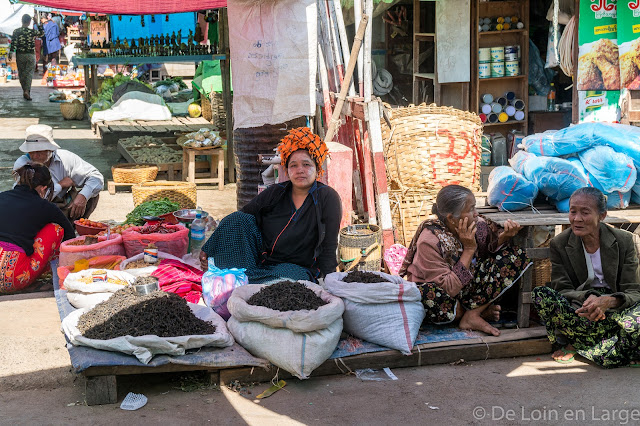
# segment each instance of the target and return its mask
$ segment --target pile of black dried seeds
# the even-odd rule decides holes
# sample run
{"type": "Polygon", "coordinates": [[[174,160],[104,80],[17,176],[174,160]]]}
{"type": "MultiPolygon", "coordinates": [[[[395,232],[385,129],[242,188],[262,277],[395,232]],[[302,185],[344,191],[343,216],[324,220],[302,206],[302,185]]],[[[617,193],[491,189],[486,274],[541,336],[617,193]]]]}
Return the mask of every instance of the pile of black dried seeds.
{"type": "Polygon", "coordinates": [[[360,283],[373,283],[388,282],[384,278],[377,274],[371,272],[363,271],[354,271],[348,273],[346,277],[341,281],[351,283],[355,282],[360,283]]]}
{"type": "Polygon", "coordinates": [[[170,337],[190,335],[207,335],[215,333],[215,326],[196,317],[188,306],[186,300],[174,293],[168,293],[161,291],[156,291],[146,295],[140,295],[131,287],[127,287],[118,291],[107,300],[97,305],[79,318],[78,327],[83,336],[91,339],[106,340],[126,335],[133,336],[156,335],[160,337],[170,337]]]}
{"type": "Polygon", "coordinates": [[[300,282],[282,281],[265,287],[250,297],[247,302],[249,305],[262,306],[279,311],[314,310],[327,303],[319,297],[310,289],[300,282]]]}

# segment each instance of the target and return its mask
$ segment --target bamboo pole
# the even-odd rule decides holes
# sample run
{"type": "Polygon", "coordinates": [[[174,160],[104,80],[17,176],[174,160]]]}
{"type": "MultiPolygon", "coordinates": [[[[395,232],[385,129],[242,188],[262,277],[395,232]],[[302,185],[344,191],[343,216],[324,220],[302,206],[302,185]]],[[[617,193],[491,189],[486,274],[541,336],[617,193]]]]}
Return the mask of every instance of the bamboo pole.
{"type": "Polygon", "coordinates": [[[340,39],[338,19],[336,19],[335,2],[334,0],[324,0],[327,8],[327,14],[331,28],[331,32],[333,47],[332,53],[336,59],[338,78],[340,82],[340,85],[342,85],[344,78],[345,65],[348,59],[348,53],[343,57],[343,50],[349,46],[344,46],[341,37],[340,39]]]}
{"type": "MultiPolygon", "coordinates": [[[[364,39],[364,59],[363,63],[364,68],[363,72],[364,88],[364,103],[372,101],[372,70],[371,63],[372,59],[371,55],[372,43],[372,25],[370,21],[366,28],[364,39]]],[[[364,0],[365,8],[365,15],[372,16],[373,10],[373,0],[364,0]]]]}
{"type": "MultiPolygon", "coordinates": [[[[345,81],[351,81],[356,63],[356,58],[361,47],[365,30],[370,16],[365,14],[363,16],[354,38],[354,42],[348,64],[345,76],[345,81]]],[[[349,88],[349,84],[343,84],[340,91],[327,133],[325,137],[325,142],[332,142],[335,134],[342,108],[349,88]]]]}
{"type": "MultiPolygon", "coordinates": [[[[335,17],[338,28],[340,38],[340,42],[342,49],[342,53],[345,62],[349,56],[348,42],[342,9],[340,0],[334,0],[333,3],[334,3],[335,17]]],[[[353,81],[352,79],[349,83],[349,96],[355,96],[355,91],[353,81]]]]}
{"type": "MultiPolygon", "coordinates": [[[[358,92],[360,97],[364,96],[363,85],[363,69],[364,61],[363,52],[361,49],[358,55],[358,92]]],[[[359,25],[362,14],[362,0],[354,0],[354,15],[355,27],[359,29],[359,25]]]]}
{"type": "Polygon", "coordinates": [[[325,60],[320,44],[318,42],[318,60],[320,79],[322,90],[323,98],[324,120],[327,130],[330,126],[330,121],[333,114],[331,109],[330,94],[329,84],[325,60]]]}
{"type": "Polygon", "coordinates": [[[317,1],[318,16],[320,21],[321,35],[320,39],[324,48],[325,59],[328,70],[332,70],[329,76],[330,85],[332,83],[329,90],[336,92],[340,89],[340,81],[337,75],[335,60],[333,53],[333,47],[331,43],[331,30],[326,6],[323,1],[317,1]]]}

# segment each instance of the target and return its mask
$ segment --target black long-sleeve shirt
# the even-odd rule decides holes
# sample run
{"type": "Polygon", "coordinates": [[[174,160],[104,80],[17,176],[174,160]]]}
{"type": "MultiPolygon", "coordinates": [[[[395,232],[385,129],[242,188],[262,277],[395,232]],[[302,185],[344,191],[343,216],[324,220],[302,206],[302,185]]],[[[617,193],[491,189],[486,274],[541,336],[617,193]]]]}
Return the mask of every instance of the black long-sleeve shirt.
{"type": "Polygon", "coordinates": [[[302,206],[297,211],[291,197],[292,189],[291,181],[283,183],[271,185],[244,207],[241,211],[254,215],[263,238],[263,257],[267,263],[293,263],[309,269],[316,276],[322,276],[335,271],[337,264],[336,250],[342,209],[340,197],[334,189],[319,182],[314,183],[302,206]]]}
{"type": "Polygon", "coordinates": [[[24,185],[18,185],[11,190],[0,193],[0,241],[11,243],[21,247],[29,257],[33,252],[33,246],[36,235],[47,223],[56,223],[64,228],[64,240],[75,238],[75,232],[70,222],[57,206],[50,202],[41,198],[37,192],[24,185]]]}

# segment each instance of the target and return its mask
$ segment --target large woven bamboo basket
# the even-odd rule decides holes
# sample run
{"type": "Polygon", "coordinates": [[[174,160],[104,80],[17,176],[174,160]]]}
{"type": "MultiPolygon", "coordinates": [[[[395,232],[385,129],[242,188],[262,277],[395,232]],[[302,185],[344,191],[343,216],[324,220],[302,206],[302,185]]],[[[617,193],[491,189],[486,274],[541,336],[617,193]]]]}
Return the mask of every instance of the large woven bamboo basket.
{"type": "Polygon", "coordinates": [[[64,119],[69,120],[82,120],[84,116],[85,110],[85,104],[79,101],[75,100],[72,102],[64,102],[60,103],[60,110],[62,115],[64,119]]]}
{"type": "Polygon", "coordinates": [[[408,247],[418,227],[424,220],[435,217],[431,212],[432,206],[436,199],[437,191],[429,190],[424,191],[416,190],[406,190],[404,191],[396,190],[389,191],[391,212],[393,222],[396,234],[396,242],[404,245],[408,247]]]}
{"type": "Polygon", "coordinates": [[[158,173],[158,169],[157,165],[153,164],[124,163],[111,167],[113,179],[114,183],[127,183],[136,184],[150,181],[154,181],[158,173]]]}
{"type": "Polygon", "coordinates": [[[475,113],[459,110],[449,107],[422,104],[420,105],[388,110],[390,116],[391,128],[382,120],[382,130],[388,178],[390,189],[416,189],[420,190],[437,189],[450,184],[459,184],[476,191],[480,191],[480,163],[482,124],[480,119],[475,113]]]}
{"type": "Polygon", "coordinates": [[[185,182],[161,181],[154,182],[145,182],[132,186],[132,192],[134,204],[136,206],[144,202],[163,198],[167,198],[171,201],[178,203],[180,209],[192,209],[197,207],[197,196],[195,183],[185,182]]]}

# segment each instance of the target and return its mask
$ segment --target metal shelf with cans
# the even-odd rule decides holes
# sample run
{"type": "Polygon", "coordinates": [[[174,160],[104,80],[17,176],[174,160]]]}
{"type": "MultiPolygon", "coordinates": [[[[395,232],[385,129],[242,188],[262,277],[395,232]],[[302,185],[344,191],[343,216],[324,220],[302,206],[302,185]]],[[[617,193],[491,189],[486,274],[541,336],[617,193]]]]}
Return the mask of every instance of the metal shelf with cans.
{"type": "MultiPolygon", "coordinates": [[[[476,108],[484,124],[484,133],[490,140],[496,138],[499,143],[492,145],[503,146],[503,137],[507,160],[511,153],[511,139],[525,136],[528,126],[528,84],[529,0],[514,0],[488,1],[472,0],[472,21],[471,106],[476,108]]],[[[496,161],[491,154],[490,166],[501,165],[502,161],[496,161]]]]}

